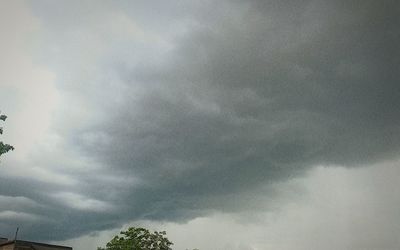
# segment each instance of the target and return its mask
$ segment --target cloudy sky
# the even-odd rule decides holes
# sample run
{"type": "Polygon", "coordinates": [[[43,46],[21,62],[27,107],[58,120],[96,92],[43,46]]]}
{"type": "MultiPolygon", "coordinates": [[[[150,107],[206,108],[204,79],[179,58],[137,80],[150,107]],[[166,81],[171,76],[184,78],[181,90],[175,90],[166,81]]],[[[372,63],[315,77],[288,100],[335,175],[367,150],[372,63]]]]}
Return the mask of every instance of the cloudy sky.
{"type": "Polygon", "coordinates": [[[400,247],[400,31],[400,5],[398,1],[338,0],[161,1],[60,1],[40,0],[24,1],[0,0],[0,110],[8,115],[1,140],[14,145],[17,150],[2,156],[0,164],[0,236],[12,237],[18,225],[21,239],[69,244],[77,250],[96,249],[128,226],[144,226],[154,230],[166,230],[177,250],[192,248],[223,250],[318,249],[377,250],[394,250],[400,247]]]}

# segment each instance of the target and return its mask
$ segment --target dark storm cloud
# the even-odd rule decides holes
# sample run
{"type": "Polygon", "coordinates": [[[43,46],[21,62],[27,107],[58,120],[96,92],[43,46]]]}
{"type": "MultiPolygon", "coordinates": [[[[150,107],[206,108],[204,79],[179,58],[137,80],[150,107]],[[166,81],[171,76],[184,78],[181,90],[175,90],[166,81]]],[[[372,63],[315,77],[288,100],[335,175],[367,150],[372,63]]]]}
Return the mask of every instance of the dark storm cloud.
{"type": "Polygon", "coordinates": [[[131,70],[120,71],[126,85],[142,84],[145,90],[138,95],[134,90],[126,93],[125,101],[110,118],[108,123],[86,128],[81,134],[99,131],[107,135],[109,142],[99,147],[87,147],[81,142],[82,147],[114,170],[136,176],[145,182],[142,187],[127,191],[130,203],[127,207],[130,216],[179,219],[182,210],[194,211],[216,207],[226,210],[238,209],[225,206],[223,196],[243,190],[251,190],[261,185],[300,174],[311,166],[319,164],[338,164],[354,166],[393,157],[399,150],[399,112],[398,57],[397,4],[393,2],[376,3],[371,1],[357,2],[260,2],[250,3],[224,3],[205,13],[198,13],[197,25],[179,41],[179,45],[170,53],[170,65],[143,64],[131,70]],[[220,204],[208,204],[208,197],[220,197],[220,204]]]}
{"type": "MultiPolygon", "coordinates": [[[[105,121],[88,123],[65,130],[60,122],[60,133],[68,136],[67,141],[81,154],[92,159],[102,167],[92,176],[79,176],[79,186],[73,189],[89,197],[101,198],[116,206],[110,213],[70,210],[62,215],[52,213],[53,223],[45,223],[38,232],[33,225],[27,236],[45,238],[65,238],[111,227],[136,219],[149,219],[181,221],[216,210],[232,212],[254,208],[256,201],[267,194],[275,196],[264,186],[303,174],[311,167],[320,164],[338,164],[350,167],[392,158],[399,152],[400,140],[399,29],[399,4],[395,1],[251,1],[245,3],[233,1],[184,6],[185,15],[179,15],[178,21],[185,23],[185,32],[169,39],[174,45],[158,59],[153,55],[151,45],[141,45],[118,42],[97,65],[96,75],[73,83],[60,79],[59,85],[84,101],[87,109],[101,109],[108,116],[105,121]],[[95,180],[100,175],[119,177],[128,176],[133,177],[131,185],[124,186],[112,181],[106,185],[95,180]],[[132,55],[146,56],[151,56],[133,64],[128,63],[139,60],[132,55]],[[118,94],[118,101],[113,100],[116,90],[118,94]],[[118,80],[118,87],[112,84],[112,80],[118,80]],[[58,232],[49,237],[48,231],[58,232]]],[[[140,24],[147,24],[160,33],[165,23],[177,28],[173,15],[175,7],[161,13],[162,24],[144,3],[142,15],[132,12],[134,4],[121,2],[121,11],[140,24]]],[[[61,76],[70,73],[62,67],[68,64],[68,49],[63,59],[51,58],[52,65],[61,76]]],[[[58,33],[64,24],[50,24],[51,19],[64,20],[60,17],[42,17],[51,32],[58,33]]],[[[48,199],[45,203],[55,209],[63,206],[48,199]]],[[[90,23],[75,24],[90,33],[90,23]]],[[[59,41],[50,36],[49,42],[59,41]]]]}

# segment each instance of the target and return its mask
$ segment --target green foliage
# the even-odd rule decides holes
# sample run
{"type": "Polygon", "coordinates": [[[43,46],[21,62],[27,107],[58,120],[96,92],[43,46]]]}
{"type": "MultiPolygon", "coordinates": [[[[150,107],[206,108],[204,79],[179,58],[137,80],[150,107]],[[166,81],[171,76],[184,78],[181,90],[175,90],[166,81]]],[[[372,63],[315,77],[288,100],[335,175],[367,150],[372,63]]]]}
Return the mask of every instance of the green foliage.
{"type": "Polygon", "coordinates": [[[98,248],[98,250],[171,250],[170,246],[174,244],[167,239],[165,231],[158,232],[156,231],[152,233],[148,230],[144,228],[139,228],[131,227],[126,231],[122,231],[120,236],[115,236],[111,241],[106,244],[106,248],[98,248]]]}
{"type": "MultiPolygon", "coordinates": [[[[8,144],[6,144],[1,141],[0,142],[0,156],[10,151],[10,150],[14,150],[14,147],[8,144]]],[[[8,118],[7,117],[6,115],[0,115],[0,120],[4,121],[8,118]]],[[[4,128],[0,127],[0,134],[3,134],[3,129],[4,128]]]]}

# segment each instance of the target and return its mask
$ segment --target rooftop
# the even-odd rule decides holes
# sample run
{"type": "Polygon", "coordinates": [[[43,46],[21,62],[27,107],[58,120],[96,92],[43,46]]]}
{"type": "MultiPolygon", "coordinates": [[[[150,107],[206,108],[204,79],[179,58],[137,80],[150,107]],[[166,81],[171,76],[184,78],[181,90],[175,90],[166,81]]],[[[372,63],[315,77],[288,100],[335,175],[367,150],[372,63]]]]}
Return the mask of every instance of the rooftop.
{"type": "Polygon", "coordinates": [[[0,250],[6,249],[5,247],[9,245],[13,244],[16,242],[15,246],[15,250],[23,249],[26,250],[72,250],[72,247],[63,246],[36,242],[20,240],[14,240],[10,241],[5,238],[0,238],[0,250]]]}

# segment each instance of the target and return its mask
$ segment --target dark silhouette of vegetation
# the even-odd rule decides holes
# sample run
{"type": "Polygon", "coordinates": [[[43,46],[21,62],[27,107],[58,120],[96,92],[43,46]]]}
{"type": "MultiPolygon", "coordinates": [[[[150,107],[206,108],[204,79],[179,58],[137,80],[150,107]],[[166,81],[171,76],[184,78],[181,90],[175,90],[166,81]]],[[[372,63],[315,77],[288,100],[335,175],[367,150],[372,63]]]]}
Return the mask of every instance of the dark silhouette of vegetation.
{"type": "MultiPolygon", "coordinates": [[[[111,241],[107,243],[105,248],[99,247],[98,246],[97,250],[172,250],[171,247],[173,244],[166,236],[166,232],[164,231],[158,232],[156,231],[152,233],[147,229],[143,228],[130,227],[127,231],[120,232],[121,235],[116,235],[111,241]]],[[[195,250],[200,250],[198,249],[192,249],[195,250]]]]}
{"type": "MultiPolygon", "coordinates": [[[[1,141],[0,142],[0,156],[10,151],[10,150],[14,150],[14,147],[8,144],[6,144],[1,141]]],[[[0,120],[4,121],[8,118],[7,117],[6,115],[0,115],[0,120]]],[[[3,134],[3,129],[4,128],[0,127],[0,134],[3,134]]]]}
{"type": "Polygon", "coordinates": [[[166,232],[164,231],[158,232],[156,231],[152,233],[148,230],[144,228],[139,228],[131,227],[126,231],[122,231],[120,236],[115,236],[111,241],[107,243],[105,248],[98,247],[98,250],[171,250],[170,246],[174,244],[166,238],[166,232]]]}

